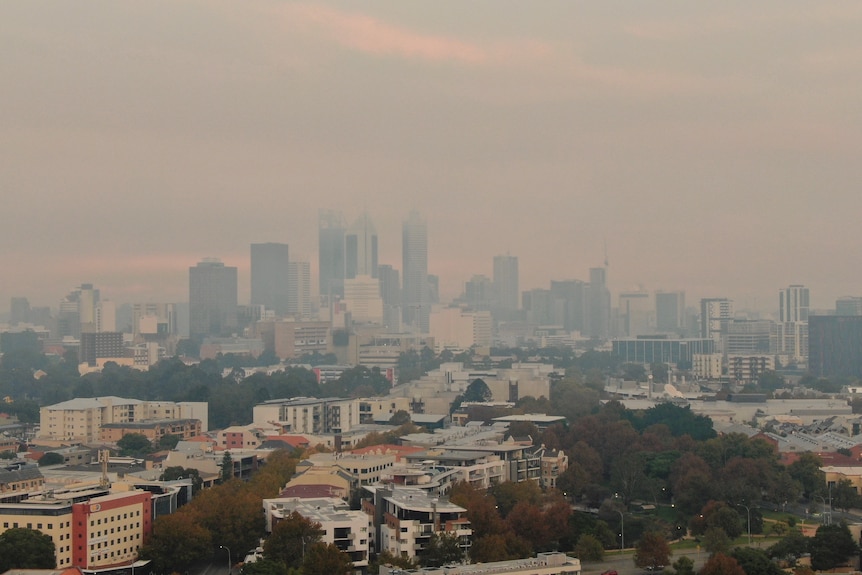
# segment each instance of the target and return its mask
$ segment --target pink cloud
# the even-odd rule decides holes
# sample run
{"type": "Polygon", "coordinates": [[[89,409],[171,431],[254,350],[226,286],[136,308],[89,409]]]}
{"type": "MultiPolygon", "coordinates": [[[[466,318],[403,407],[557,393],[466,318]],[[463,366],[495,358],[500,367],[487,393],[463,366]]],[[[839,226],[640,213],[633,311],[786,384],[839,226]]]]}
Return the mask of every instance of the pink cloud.
{"type": "Polygon", "coordinates": [[[551,54],[551,48],[545,43],[532,40],[521,40],[483,45],[446,36],[423,33],[388,23],[368,15],[347,12],[316,4],[290,4],[281,8],[294,27],[299,23],[313,25],[343,47],[377,56],[388,56],[434,62],[454,62],[471,65],[505,62],[517,57],[521,59],[543,57],[551,54]]]}

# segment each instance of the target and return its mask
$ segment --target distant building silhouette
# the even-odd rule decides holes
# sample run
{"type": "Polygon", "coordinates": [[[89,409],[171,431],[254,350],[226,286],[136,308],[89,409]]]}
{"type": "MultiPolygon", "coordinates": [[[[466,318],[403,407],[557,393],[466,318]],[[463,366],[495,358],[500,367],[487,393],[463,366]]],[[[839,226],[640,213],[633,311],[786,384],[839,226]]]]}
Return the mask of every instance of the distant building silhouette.
{"type": "Polygon", "coordinates": [[[288,290],[287,313],[303,318],[309,318],[312,312],[310,267],[310,263],[306,261],[289,262],[288,271],[287,292],[288,290]]]}
{"type": "Polygon", "coordinates": [[[493,258],[493,274],[494,290],[496,294],[496,307],[504,311],[516,311],[519,307],[519,265],[517,257],[509,255],[498,255],[493,258]]]}
{"type": "Polygon", "coordinates": [[[330,210],[320,210],[319,215],[319,292],[321,296],[343,297],[343,284],[345,276],[345,238],[346,228],[343,216],[340,211],[330,210]]]}
{"type": "Polygon", "coordinates": [[[403,223],[402,230],[403,307],[402,314],[405,325],[420,333],[428,333],[431,300],[429,292],[428,271],[428,249],[427,224],[417,211],[413,211],[403,223]]]}
{"type": "Polygon", "coordinates": [[[677,333],[685,327],[685,293],[682,291],[656,291],[655,296],[656,322],[656,328],[658,332],[671,333],[677,333]]]}
{"type": "Polygon", "coordinates": [[[721,344],[727,331],[729,322],[734,318],[733,300],[726,298],[705,298],[701,300],[700,327],[700,337],[712,339],[716,342],[719,351],[723,351],[721,344]]]}
{"type": "Polygon", "coordinates": [[[351,279],[360,276],[378,277],[378,236],[375,227],[367,214],[363,214],[347,231],[345,235],[345,266],[344,279],[351,279]]]}
{"type": "Polygon", "coordinates": [[[808,320],[809,342],[809,358],[808,362],[809,372],[818,377],[862,377],[862,316],[842,316],[810,315],[808,320]]]}
{"type": "Polygon", "coordinates": [[[590,337],[598,339],[606,339],[609,337],[610,319],[610,293],[607,287],[607,268],[603,267],[596,267],[589,270],[590,275],[589,294],[588,304],[589,308],[589,320],[587,334],[590,337]]]}
{"type": "Polygon", "coordinates": [[[217,335],[229,332],[237,327],[237,268],[225,266],[219,259],[205,259],[189,269],[189,297],[190,333],[191,337],[210,335],[217,335]]]}
{"type": "Polygon", "coordinates": [[[288,287],[289,245],[282,243],[258,243],[250,245],[251,267],[251,296],[250,303],[254,306],[263,306],[267,309],[274,311],[277,315],[282,316],[288,313],[288,287]]]}

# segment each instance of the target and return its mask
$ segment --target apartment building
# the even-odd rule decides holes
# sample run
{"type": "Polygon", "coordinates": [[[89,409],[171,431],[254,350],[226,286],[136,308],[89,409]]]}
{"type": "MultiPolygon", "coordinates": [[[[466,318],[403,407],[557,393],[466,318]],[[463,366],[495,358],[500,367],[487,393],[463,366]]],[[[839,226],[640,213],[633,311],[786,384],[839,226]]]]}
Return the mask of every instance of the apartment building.
{"type": "Polygon", "coordinates": [[[470,549],[472,538],[472,530],[464,508],[419,489],[408,487],[385,488],[373,486],[365,486],[368,495],[362,502],[362,510],[371,517],[374,528],[374,547],[377,553],[387,551],[397,556],[414,558],[426,548],[433,534],[447,533],[455,535],[465,552],[470,549]]]}
{"type": "Polygon", "coordinates": [[[360,403],[358,399],[331,398],[299,398],[269,400],[253,407],[253,424],[259,426],[278,425],[284,433],[299,434],[337,434],[345,432],[360,424],[360,403]]]}
{"type": "Polygon", "coordinates": [[[167,435],[177,436],[182,440],[187,440],[201,435],[201,422],[196,419],[165,419],[163,420],[151,420],[136,422],[112,423],[103,423],[100,428],[100,440],[104,442],[118,442],[124,435],[132,433],[143,435],[152,442],[157,442],[167,435]]]}
{"type": "Polygon", "coordinates": [[[284,518],[295,512],[307,519],[319,523],[321,527],[321,542],[335,545],[343,552],[348,554],[353,562],[355,572],[360,573],[367,569],[369,561],[371,522],[369,515],[361,511],[352,510],[344,500],[337,498],[307,498],[292,497],[268,499],[263,500],[263,507],[266,519],[266,528],[268,533],[284,518]]]}

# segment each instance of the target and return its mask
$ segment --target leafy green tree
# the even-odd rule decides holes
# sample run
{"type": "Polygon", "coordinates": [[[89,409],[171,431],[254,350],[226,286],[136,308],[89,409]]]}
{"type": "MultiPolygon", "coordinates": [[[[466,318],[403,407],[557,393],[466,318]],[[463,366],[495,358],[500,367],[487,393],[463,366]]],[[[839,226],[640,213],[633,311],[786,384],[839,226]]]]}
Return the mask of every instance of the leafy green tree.
{"type": "Polygon", "coordinates": [[[185,468],[181,466],[169,466],[171,467],[165,468],[160,478],[163,481],[171,481],[183,478],[192,478],[192,488],[193,494],[199,493],[203,486],[203,481],[198,470],[194,468],[185,468]]]}
{"type": "Polygon", "coordinates": [[[158,445],[159,449],[167,450],[171,450],[175,448],[181,438],[179,436],[171,434],[167,434],[159,438],[158,445]]]}
{"type": "Polygon", "coordinates": [[[782,560],[794,562],[798,558],[807,553],[808,547],[808,538],[803,535],[801,531],[796,530],[792,530],[779,541],[771,546],[767,551],[770,557],[782,560]]]}
{"type": "Polygon", "coordinates": [[[302,565],[305,552],[315,543],[319,542],[322,533],[320,524],[306,518],[294,511],[274,526],[271,534],[264,543],[264,558],[275,561],[279,561],[290,567],[298,568],[302,565]]]}
{"type": "Polygon", "coordinates": [[[410,423],[412,421],[409,412],[402,410],[398,410],[393,414],[388,423],[391,425],[399,426],[410,423]]]}
{"type": "Polygon", "coordinates": [[[648,568],[655,570],[662,568],[670,563],[670,556],[672,552],[666,539],[662,534],[652,531],[644,533],[637,544],[633,560],[637,567],[648,568]]]}
{"type": "Polygon", "coordinates": [[[808,547],[811,555],[811,567],[817,571],[825,571],[844,564],[854,555],[858,553],[859,549],[846,524],[823,525],[819,527],[815,535],[811,540],[808,547]]]}
{"type": "Polygon", "coordinates": [[[331,543],[327,544],[318,542],[313,544],[307,551],[302,562],[302,575],[347,575],[353,573],[353,564],[349,555],[339,550],[335,544],[331,543]]]}
{"type": "Polygon", "coordinates": [[[709,527],[704,533],[701,539],[704,549],[713,554],[719,554],[728,552],[732,546],[732,541],[725,531],[718,527],[709,527]]]}
{"type": "Polygon", "coordinates": [[[453,533],[442,532],[432,534],[428,544],[420,553],[418,558],[421,565],[429,567],[440,567],[447,564],[460,562],[464,556],[464,552],[460,545],[458,536],[453,533]]]}
{"type": "Polygon", "coordinates": [[[694,563],[692,559],[686,556],[681,556],[673,563],[671,572],[668,575],[694,575],[694,563]]]}
{"type": "Polygon", "coordinates": [[[127,456],[137,456],[149,453],[152,449],[152,445],[150,441],[145,435],[138,433],[126,433],[117,443],[121,454],[127,456]]]}
{"type": "Polygon", "coordinates": [[[469,384],[462,395],[463,402],[482,402],[489,401],[492,397],[492,392],[485,382],[481,379],[477,378],[469,384]]]}
{"type": "Polygon", "coordinates": [[[227,482],[234,478],[234,467],[232,457],[229,451],[225,450],[220,466],[220,480],[223,482],[227,482]]]}
{"type": "Polygon", "coordinates": [[[56,465],[64,463],[65,461],[64,457],[60,453],[54,452],[46,452],[38,461],[38,465],[43,466],[56,465]]]}
{"type": "Polygon", "coordinates": [[[587,533],[583,533],[578,539],[575,549],[576,556],[583,561],[601,561],[604,557],[604,551],[602,543],[597,537],[587,533]]]}
{"type": "Polygon", "coordinates": [[[369,564],[369,571],[372,573],[378,573],[381,565],[387,565],[400,568],[406,570],[416,569],[418,566],[417,562],[411,558],[398,555],[394,555],[387,550],[385,550],[381,553],[369,564]]]}
{"type": "Polygon", "coordinates": [[[11,528],[0,534],[0,572],[5,572],[12,569],[52,569],[56,567],[55,546],[51,537],[38,531],[24,528],[11,528]]]}
{"type": "Polygon", "coordinates": [[[825,483],[825,475],[821,470],[823,465],[820,457],[811,452],[803,452],[798,459],[788,466],[788,471],[791,477],[800,482],[804,496],[809,499],[815,494],[821,491],[825,483]]]}
{"type": "Polygon", "coordinates": [[[843,509],[845,512],[852,508],[858,508],[860,505],[860,497],[850,479],[844,479],[840,479],[832,490],[832,504],[839,509],[843,509]]]}
{"type": "Polygon", "coordinates": [[[4,451],[0,452],[0,459],[5,459],[9,460],[18,458],[17,457],[17,455],[15,451],[4,451]]]}
{"type": "Polygon", "coordinates": [[[771,561],[768,555],[764,550],[747,547],[737,547],[730,554],[738,563],[743,569],[747,575],[783,575],[784,571],[771,561]]]}

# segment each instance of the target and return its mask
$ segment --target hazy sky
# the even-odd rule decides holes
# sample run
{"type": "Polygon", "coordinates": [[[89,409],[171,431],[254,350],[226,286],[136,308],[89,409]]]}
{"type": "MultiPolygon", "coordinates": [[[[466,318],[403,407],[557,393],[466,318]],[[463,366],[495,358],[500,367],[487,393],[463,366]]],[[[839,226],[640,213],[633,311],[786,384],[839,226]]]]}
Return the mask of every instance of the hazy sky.
{"type": "Polygon", "coordinates": [[[313,2],[181,0],[43,2],[12,0],[0,3],[0,309],[12,295],[28,295],[32,304],[55,305],[73,286],[92,281],[114,301],[187,300],[188,266],[210,255],[240,268],[240,299],[247,302],[249,243],[282,240],[316,269],[318,208],[341,208],[350,223],[366,208],[379,229],[382,262],[401,267],[401,223],[411,209],[419,209],[429,222],[429,272],[440,274],[443,295],[455,296],[472,273],[490,274],[493,255],[509,252],[520,257],[522,288],[545,287],[550,279],[588,278],[588,267],[601,264],[606,240],[613,293],[640,284],[651,289],[686,289],[689,303],[702,296],[734,296],[738,306],[777,307],[777,289],[795,282],[810,286],[814,306],[830,307],[838,295],[862,295],[859,218],[862,213],[862,3],[782,0],[696,2],[542,1],[313,2]]]}

